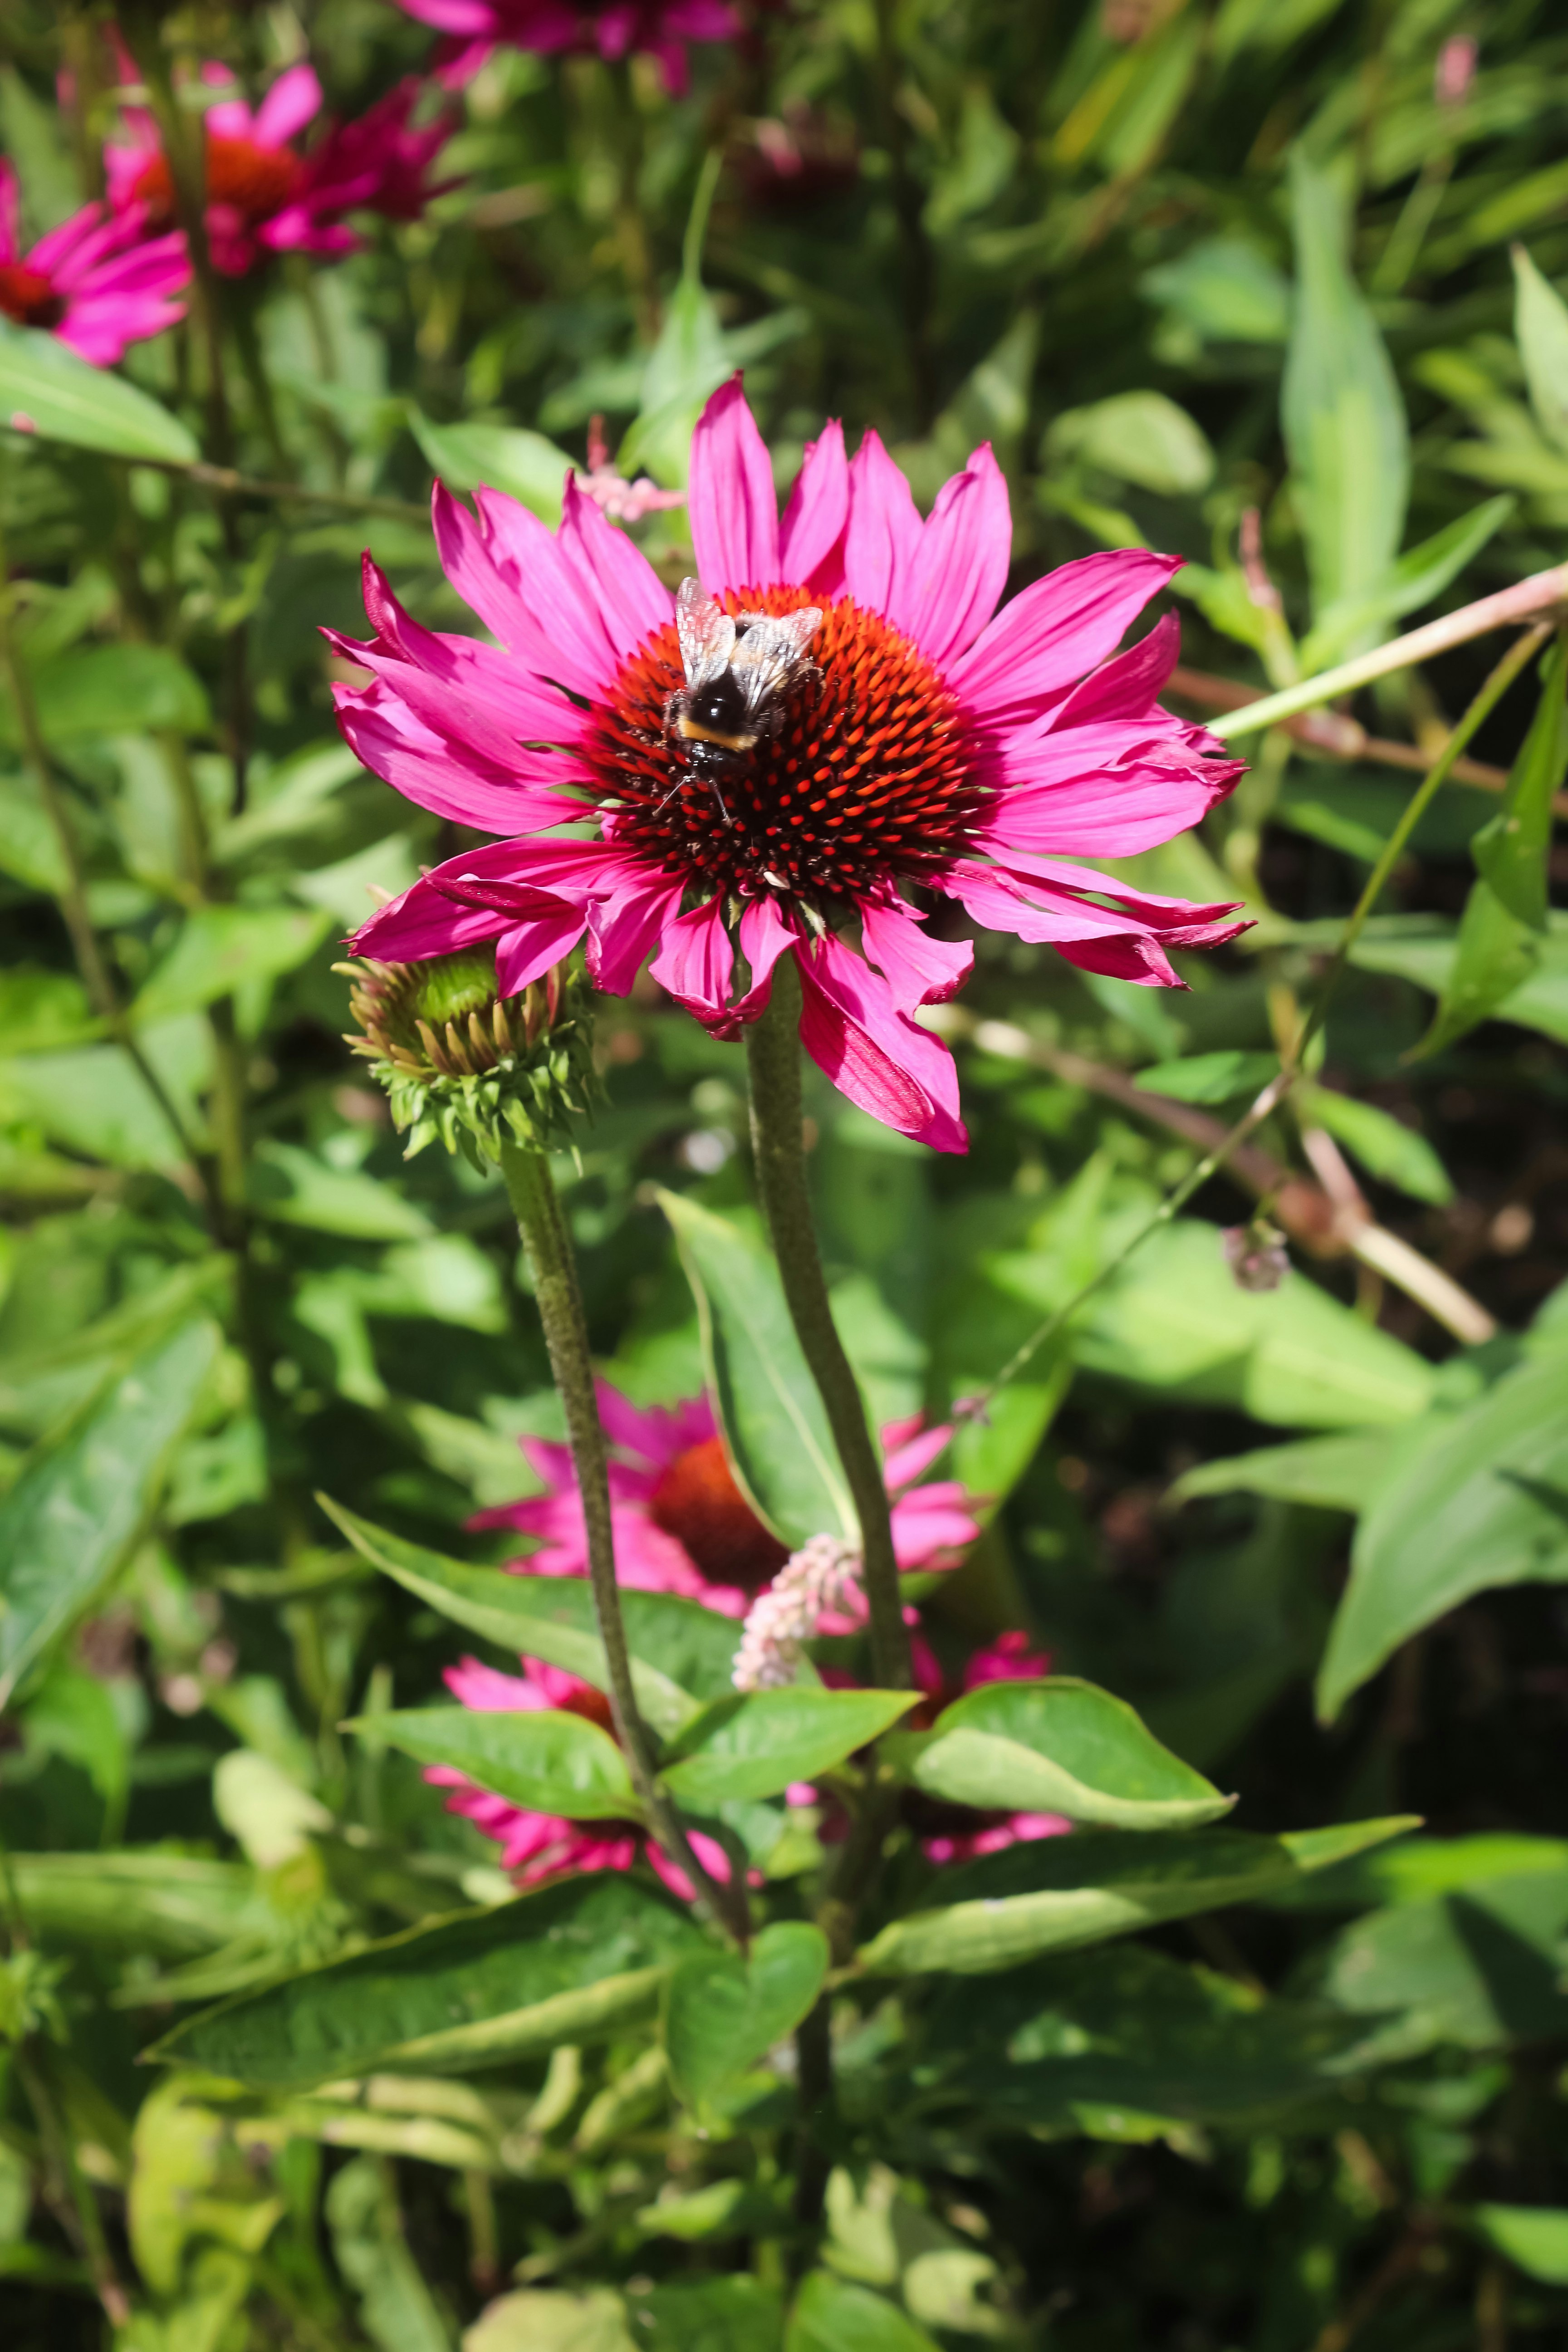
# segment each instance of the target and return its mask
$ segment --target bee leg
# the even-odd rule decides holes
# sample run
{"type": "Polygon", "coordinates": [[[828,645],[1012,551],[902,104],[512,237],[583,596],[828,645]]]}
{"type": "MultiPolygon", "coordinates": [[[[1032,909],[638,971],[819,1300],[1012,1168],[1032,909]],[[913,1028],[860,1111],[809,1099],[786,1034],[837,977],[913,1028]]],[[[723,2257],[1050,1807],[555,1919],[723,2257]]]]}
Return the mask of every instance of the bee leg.
{"type": "Polygon", "coordinates": [[[720,789],[717,779],[712,779],[710,784],[720,811],[722,821],[726,827],[732,829],[735,822],[728,810],[720,789]]]}

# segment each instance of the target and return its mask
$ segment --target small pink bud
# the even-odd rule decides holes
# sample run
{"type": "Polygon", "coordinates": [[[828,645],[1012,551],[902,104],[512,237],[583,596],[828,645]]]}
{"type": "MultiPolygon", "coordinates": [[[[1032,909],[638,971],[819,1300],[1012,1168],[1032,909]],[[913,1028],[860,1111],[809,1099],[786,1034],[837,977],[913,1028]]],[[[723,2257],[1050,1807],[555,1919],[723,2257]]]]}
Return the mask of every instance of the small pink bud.
{"type": "Polygon", "coordinates": [[[10,428],[16,432],[29,435],[36,434],[37,430],[36,422],[32,416],[25,412],[19,410],[12,412],[8,421],[10,428]]]}
{"type": "Polygon", "coordinates": [[[1478,44],[1471,36],[1457,35],[1446,41],[1439,53],[1436,69],[1434,89],[1435,101],[1439,107],[1457,108],[1467,100],[1474,81],[1478,58],[1478,44]]]}
{"type": "Polygon", "coordinates": [[[1269,1292],[1278,1289],[1290,1268],[1283,1234],[1263,1218],[1255,1218],[1250,1224],[1221,1230],[1222,1251],[1238,1288],[1251,1292],[1269,1292]]]}

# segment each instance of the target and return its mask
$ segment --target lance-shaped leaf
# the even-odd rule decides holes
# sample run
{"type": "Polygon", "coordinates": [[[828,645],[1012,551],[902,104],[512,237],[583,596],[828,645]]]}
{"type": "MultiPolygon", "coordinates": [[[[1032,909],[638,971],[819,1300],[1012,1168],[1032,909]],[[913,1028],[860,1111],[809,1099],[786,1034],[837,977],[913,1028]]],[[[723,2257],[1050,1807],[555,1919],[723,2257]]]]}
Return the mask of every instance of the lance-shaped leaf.
{"type": "Polygon", "coordinates": [[[637,1816],[640,1810],[621,1749],[603,1729],[577,1714],[552,1709],[493,1712],[454,1706],[393,1711],[351,1721],[342,1727],[369,1734],[426,1764],[451,1768],[483,1788],[524,1809],[572,1820],[624,1819],[637,1816]]]}
{"type": "Polygon", "coordinates": [[[0,322],[0,422],[42,437],[122,457],[194,463],[201,454],[184,424],[126,380],[80,359],[51,332],[0,322]]]}
{"type": "MultiPolygon", "coordinates": [[[[537,1657],[574,1674],[599,1690],[608,1690],[608,1675],[589,1585],[573,1579],[519,1576],[456,1561],[383,1530],[323,1496],[321,1505],[364,1559],[447,1617],[503,1650],[537,1657]]],[[[689,1720],[703,1700],[729,1690],[738,1633],[732,1622],[699,1604],[671,1596],[622,1589],[621,1597],[639,1707],[652,1728],[666,1737],[689,1720]]]]}
{"type": "Polygon", "coordinates": [[[1542,667],[1541,697],[1532,723],[1510,773],[1501,809],[1472,839],[1472,855],[1478,869],[1508,912],[1537,932],[1545,932],[1547,923],[1547,858],[1551,843],[1554,798],[1568,766],[1568,707],[1563,695],[1568,670],[1568,633],[1560,633],[1542,667]]]}
{"type": "Polygon", "coordinates": [[[205,1319],[185,1326],[140,1355],[90,1402],[60,1436],[31,1455],[0,1508],[0,1705],[4,1705],[33,1663],[89,1605],[127,1557],[156,1497],[167,1463],[209,1380],[222,1339],[216,1326],[205,1319]]]}
{"type": "Polygon", "coordinates": [[[825,1531],[858,1540],[858,1525],[826,1410],[799,1346],[774,1263],[769,1254],[733,1224],[686,1199],[663,1192],[659,1201],[672,1226],[698,1305],[706,1366],[732,1468],[749,1501],[781,1539],[795,1547],[825,1531]]]}
{"type": "Polygon", "coordinates": [[[1303,1874],[1327,1867],[1420,1825],[1417,1817],[1395,1817],[1273,1837],[1222,1830],[1189,1835],[1093,1831],[1020,1844],[942,1874],[935,1889],[942,1905],[894,1921],[858,1955],[868,1972],[900,1975],[937,1970],[981,1974],[1012,1967],[1040,1953],[1090,1945],[1173,1919],[1279,1894],[1298,1884],[1303,1874]]]}
{"type": "Polygon", "coordinates": [[[1129,1829],[1188,1828],[1215,1820],[1235,1803],[1162,1745],[1130,1706],[1098,1687],[1075,1678],[1053,1677],[1037,1682],[994,1682],[966,1695],[946,1708],[929,1735],[902,1743],[904,1769],[916,1786],[939,1798],[981,1809],[1060,1813],[1074,1821],[1129,1829]]]}
{"type": "Polygon", "coordinates": [[[805,2018],[816,1999],[827,1971],[830,1951],[823,1931],[810,1923],[784,1921],[764,1927],[743,1955],[714,1950],[691,1955],[678,1965],[668,1987],[664,2035],[672,2075],[680,2095],[689,2105],[700,2105],[772,2049],[805,2018]]]}
{"type": "Polygon", "coordinates": [[[1435,1423],[1426,1444],[1397,1477],[1379,1488],[1356,1534],[1351,1576],[1335,1618],[1319,1678],[1317,1696],[1320,1717],[1331,1721],[1348,1697],[1412,1634],[1480,1590],[1526,1581],[1568,1582],[1568,1356],[1556,1350],[1515,1368],[1463,1414],[1435,1423]]]}
{"type": "Polygon", "coordinates": [[[874,1739],[917,1701],[918,1693],[876,1690],[835,1690],[804,1685],[742,1695],[736,1692],[710,1703],[671,1744],[659,1769],[664,1784],[683,1806],[703,1812],[728,1801],[761,1799],[816,1776],[874,1739]]]}
{"type": "Polygon", "coordinates": [[[634,1877],[601,1873],[552,1884],[498,1907],[414,1929],[214,2008],[181,2025],[148,2055],[260,2087],[301,2088],[389,2068],[442,2074],[475,2071],[564,2043],[595,2040],[652,2010],[669,1968],[705,1940],[688,1908],[634,1877]]]}
{"type": "Polygon", "coordinates": [[[1568,307],[1536,267],[1522,246],[1516,245],[1511,248],[1516,284],[1515,332],[1532,409],[1543,434],[1555,449],[1568,455],[1568,307]]]}

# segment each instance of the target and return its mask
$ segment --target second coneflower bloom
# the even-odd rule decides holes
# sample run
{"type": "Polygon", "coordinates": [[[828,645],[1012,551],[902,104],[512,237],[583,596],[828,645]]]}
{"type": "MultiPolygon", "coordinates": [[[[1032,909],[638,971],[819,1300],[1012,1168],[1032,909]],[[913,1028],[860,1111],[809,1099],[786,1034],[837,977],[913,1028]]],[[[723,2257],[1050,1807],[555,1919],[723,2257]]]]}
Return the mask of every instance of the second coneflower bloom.
{"type": "Polygon", "coordinates": [[[1124,654],[1115,648],[1179,561],[1138,550],[1089,556],[1034,583],[997,612],[1012,549],[1006,486],[988,446],[977,451],[921,520],[907,482],[871,432],[850,462],[837,424],[809,448],[781,522],[768,456],[736,381],[710,400],[694,437],[689,499],[696,595],[715,604],[745,640],[763,621],[815,613],[804,647],[757,727],[729,731],[744,751],[718,760],[695,748],[679,720],[691,677],[672,595],[635,546],[569,483],[558,533],[510,499],[481,488],[473,513],[437,485],[434,526],[445,572],[500,644],[428,632],[409,620],[374,564],[364,564],[372,642],[331,639],[372,680],[336,689],[341,728],[363,763],[424,807],[506,839],[446,862],[375,915],[354,938],[355,953],[408,961],[493,938],[502,992],[518,991],[585,934],[590,973],[600,989],[625,994],[650,954],[653,977],[718,1036],[732,1036],[763,1010],[782,955],[799,969],[804,1045],[843,1093],[885,1124],[943,1150],[966,1149],[952,1057],[915,1016],[969,976],[973,949],[926,927],[943,898],[983,927],[1051,945],[1081,968],[1153,985],[1180,984],[1166,950],[1215,944],[1242,929],[1229,905],[1197,906],[1142,893],[1079,861],[1146,850],[1195,823],[1240,772],[1202,730],[1162,710],[1156,698],[1178,656],[1178,624],[1170,616],[1124,654]],[[569,823],[591,827],[589,837],[539,837],[569,823]]]}

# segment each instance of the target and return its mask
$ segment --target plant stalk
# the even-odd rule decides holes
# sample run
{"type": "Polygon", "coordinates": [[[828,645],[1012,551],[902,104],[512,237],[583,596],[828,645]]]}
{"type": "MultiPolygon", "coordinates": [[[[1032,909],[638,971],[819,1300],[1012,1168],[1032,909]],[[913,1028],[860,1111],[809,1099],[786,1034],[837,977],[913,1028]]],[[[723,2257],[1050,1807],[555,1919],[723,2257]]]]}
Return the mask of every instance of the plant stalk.
{"type": "Polygon", "coordinates": [[[743,1945],[749,1931],[749,1907],[743,1875],[726,1886],[704,1868],[669,1801],[658,1786],[650,1737],[637,1707],[616,1578],[605,1438],[597,1409],[584,1311],[570,1239],[544,1151],[507,1141],[501,1147],[501,1171],[528,1256],[555,1384],[564,1405],[570,1447],[583,1507],[592,1591],[606,1662],[612,1714],[637,1793],[661,1847],[690,1880],[700,1908],[743,1945]]]}
{"type": "Polygon", "coordinates": [[[795,1329],[834,1431],[858,1521],[874,1677],[880,1687],[908,1689],[913,1682],[883,1470],[857,1380],[834,1322],[816,1239],[805,1173],[798,1033],[803,993],[793,952],[776,963],[768,1009],[746,1031],[752,1142],[758,1185],[795,1329]]]}

